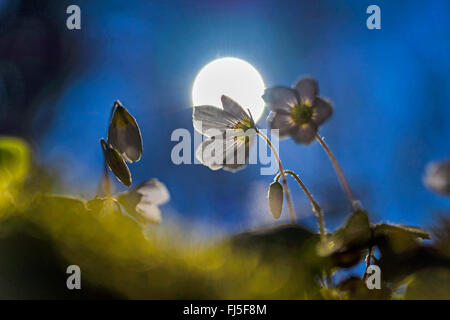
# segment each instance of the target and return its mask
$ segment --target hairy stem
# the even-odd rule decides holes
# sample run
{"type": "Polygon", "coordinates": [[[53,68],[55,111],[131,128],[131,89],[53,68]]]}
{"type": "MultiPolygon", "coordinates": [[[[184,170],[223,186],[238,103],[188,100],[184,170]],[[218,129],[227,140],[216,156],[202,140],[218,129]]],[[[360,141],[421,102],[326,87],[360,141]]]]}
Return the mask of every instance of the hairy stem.
{"type": "Polygon", "coordinates": [[[345,193],[348,200],[353,211],[357,211],[359,208],[357,205],[357,203],[354,198],[350,187],[346,179],[342,169],[337,161],[337,160],[326,143],[324,141],[321,136],[317,133],[316,136],[317,141],[319,142],[325,151],[333,165],[341,185],[345,193]]]}
{"type": "Polygon", "coordinates": [[[271,149],[277,161],[283,184],[283,186],[284,192],[286,196],[286,200],[288,204],[288,208],[290,217],[292,223],[296,223],[296,217],[294,209],[290,195],[290,192],[287,184],[287,180],[285,176],[283,167],[277,151],[276,150],[273,146],[271,142],[265,134],[258,130],[255,131],[266,141],[266,142],[271,149]]]}
{"type": "MultiPolygon", "coordinates": [[[[326,240],[325,222],[323,212],[320,206],[315,200],[312,195],[298,175],[294,172],[290,170],[284,170],[283,174],[288,174],[292,176],[297,182],[300,186],[301,188],[308,198],[311,204],[313,212],[315,213],[318,219],[319,230],[322,242],[326,240]]],[[[275,180],[278,181],[280,177],[281,173],[281,172],[276,176],[275,180]]]]}

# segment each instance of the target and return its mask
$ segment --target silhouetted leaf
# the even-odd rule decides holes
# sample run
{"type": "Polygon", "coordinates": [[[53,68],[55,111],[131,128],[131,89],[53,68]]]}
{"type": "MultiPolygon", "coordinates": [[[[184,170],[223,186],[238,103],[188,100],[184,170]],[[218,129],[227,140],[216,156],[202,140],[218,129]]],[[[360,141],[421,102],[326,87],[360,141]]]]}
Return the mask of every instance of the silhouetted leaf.
{"type": "Polygon", "coordinates": [[[380,223],[375,225],[372,227],[373,235],[375,238],[381,235],[389,235],[397,233],[405,233],[412,236],[412,237],[426,239],[430,239],[430,234],[424,229],[417,227],[408,226],[391,224],[380,223]]]}

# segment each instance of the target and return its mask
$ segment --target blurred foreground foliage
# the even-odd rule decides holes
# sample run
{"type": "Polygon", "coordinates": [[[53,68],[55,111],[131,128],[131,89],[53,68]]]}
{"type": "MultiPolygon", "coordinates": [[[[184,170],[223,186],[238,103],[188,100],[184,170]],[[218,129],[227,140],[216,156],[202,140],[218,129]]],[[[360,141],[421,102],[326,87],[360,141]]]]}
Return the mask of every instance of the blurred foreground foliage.
{"type": "Polygon", "coordinates": [[[371,225],[367,213],[361,210],[349,216],[343,226],[328,236],[328,243],[321,243],[318,235],[299,225],[280,225],[266,229],[246,232],[224,239],[211,242],[189,233],[176,225],[151,226],[144,228],[122,212],[113,198],[96,198],[88,200],[50,194],[52,181],[42,168],[32,164],[27,144],[22,140],[4,137],[0,139],[0,298],[113,298],[154,299],[399,299],[450,299],[450,221],[442,220],[431,245],[421,241],[429,238],[428,232],[419,228],[382,224],[371,225]],[[350,277],[338,283],[332,282],[332,274],[338,270],[352,267],[360,263],[374,247],[380,255],[375,258],[382,271],[382,290],[368,290],[360,275],[350,277]],[[72,264],[80,266],[82,273],[82,290],[69,291],[66,287],[66,267],[72,264]]]}

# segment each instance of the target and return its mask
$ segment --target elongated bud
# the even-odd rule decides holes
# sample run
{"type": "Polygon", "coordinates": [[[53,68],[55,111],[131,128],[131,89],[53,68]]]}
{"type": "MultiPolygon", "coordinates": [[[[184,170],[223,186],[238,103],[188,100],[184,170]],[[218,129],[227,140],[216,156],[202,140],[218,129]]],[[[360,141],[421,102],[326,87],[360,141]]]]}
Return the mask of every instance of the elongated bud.
{"type": "Polygon", "coordinates": [[[115,107],[108,130],[108,137],[107,142],[120,153],[126,162],[134,162],[139,161],[142,155],[142,139],[140,130],[136,120],[118,100],[114,104],[115,107]]]}
{"type": "Polygon", "coordinates": [[[271,213],[275,219],[279,219],[281,215],[283,203],[283,188],[281,184],[277,181],[275,181],[270,184],[268,194],[268,200],[269,208],[271,213]]]}
{"type": "Polygon", "coordinates": [[[131,174],[127,165],[121,154],[117,150],[112,147],[102,138],[100,141],[106,163],[110,169],[114,174],[118,180],[128,187],[131,185],[132,181],[131,174]]]}

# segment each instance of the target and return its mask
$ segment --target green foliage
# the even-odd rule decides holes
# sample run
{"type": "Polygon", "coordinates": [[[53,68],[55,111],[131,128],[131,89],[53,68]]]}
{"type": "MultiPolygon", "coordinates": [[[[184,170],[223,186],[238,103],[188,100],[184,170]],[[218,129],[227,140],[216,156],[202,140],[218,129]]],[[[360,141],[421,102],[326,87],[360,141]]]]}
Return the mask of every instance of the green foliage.
{"type": "Polygon", "coordinates": [[[22,183],[28,171],[30,163],[30,151],[26,142],[18,138],[8,137],[0,137],[0,190],[8,188],[10,184],[22,183]]]}
{"type": "MultiPolygon", "coordinates": [[[[397,288],[406,285],[406,290],[399,298],[448,298],[450,290],[447,284],[450,272],[450,223],[443,223],[435,244],[422,243],[424,239],[430,239],[430,234],[421,228],[388,224],[370,224],[368,212],[361,210],[352,213],[341,227],[326,236],[326,241],[322,241],[319,235],[299,225],[288,224],[242,233],[223,239],[202,239],[176,225],[144,226],[135,215],[131,218],[116,197],[96,197],[90,200],[44,193],[45,188],[35,181],[49,181],[36,166],[30,166],[28,147],[22,140],[3,137],[0,141],[0,169],[9,182],[1,185],[3,201],[0,206],[0,252],[13,261],[20,261],[20,265],[27,265],[27,281],[22,284],[32,292],[41,292],[42,288],[33,287],[30,279],[41,279],[43,270],[52,270],[50,274],[45,274],[45,287],[59,297],[60,280],[64,284],[65,268],[71,264],[80,265],[86,286],[88,296],[164,299],[196,298],[215,299],[388,299],[399,296],[397,288]],[[374,248],[378,248],[380,256],[373,260],[382,269],[382,290],[367,290],[361,275],[350,277],[334,284],[331,277],[336,270],[344,270],[360,263],[374,248]],[[52,278],[53,271],[61,273],[61,277],[52,278]]],[[[159,181],[152,179],[121,196],[139,195],[132,207],[143,202],[156,205],[168,200],[168,192],[159,181]]],[[[11,267],[0,269],[0,279],[14,279],[20,286],[22,273],[11,267]]],[[[277,185],[274,190],[283,191],[277,185]]]]}

